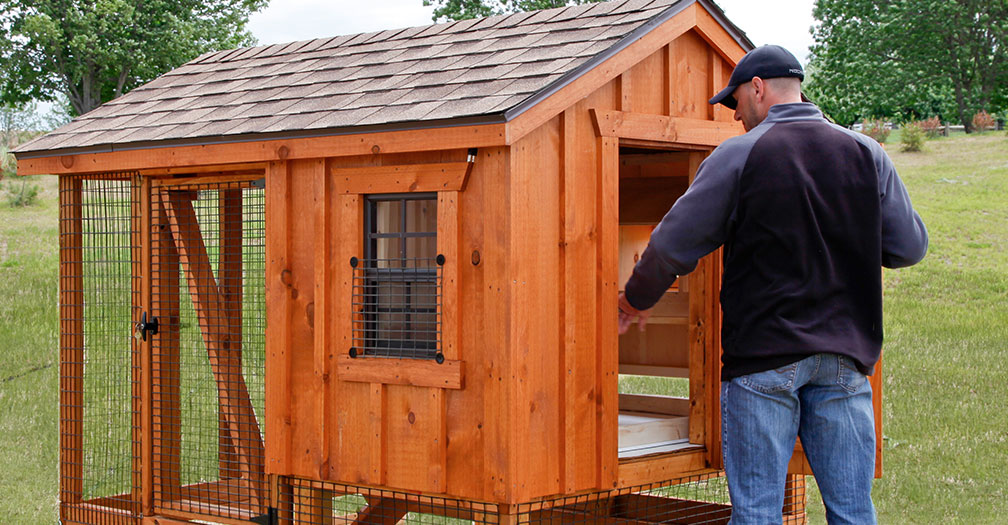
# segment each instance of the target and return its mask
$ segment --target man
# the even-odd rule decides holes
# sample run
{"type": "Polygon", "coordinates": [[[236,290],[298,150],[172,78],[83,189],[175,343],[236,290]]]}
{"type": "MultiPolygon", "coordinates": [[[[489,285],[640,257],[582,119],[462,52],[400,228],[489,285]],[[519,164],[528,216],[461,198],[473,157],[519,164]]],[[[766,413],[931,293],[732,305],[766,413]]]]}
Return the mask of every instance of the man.
{"type": "Polygon", "coordinates": [[[731,107],[747,133],[724,142],[701,164],[693,184],[660,222],[619,298],[621,334],[637,319],[642,327],[648,312],[678,276],[693,271],[699,258],[724,244],[721,408],[723,455],[733,509],[731,524],[781,523],[787,465],[799,435],[826,505],[829,523],[875,524],[875,512],[871,497],[875,446],[871,388],[866,379],[879,357],[882,339],[881,265],[892,268],[911,265],[922,259],[927,249],[927,232],[889,158],[875,140],[827,122],[815,105],[802,102],[803,69],[793,55],[777,45],[755,48],[739,61],[726,87],[709,101],[731,107]]]}

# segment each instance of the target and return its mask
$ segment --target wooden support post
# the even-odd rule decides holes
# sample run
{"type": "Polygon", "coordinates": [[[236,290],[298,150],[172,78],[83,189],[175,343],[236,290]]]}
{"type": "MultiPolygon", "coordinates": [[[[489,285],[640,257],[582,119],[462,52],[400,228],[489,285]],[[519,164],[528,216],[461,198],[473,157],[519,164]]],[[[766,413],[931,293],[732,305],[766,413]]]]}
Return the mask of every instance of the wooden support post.
{"type": "Polygon", "coordinates": [[[618,234],[619,139],[614,137],[598,137],[597,142],[596,224],[598,229],[598,270],[596,290],[596,328],[597,360],[596,377],[598,382],[596,402],[597,411],[598,461],[599,487],[606,488],[615,486],[617,479],[618,455],[618,369],[619,365],[617,324],[618,270],[619,243],[618,234]]]}
{"type": "MultiPolygon", "coordinates": [[[[233,358],[240,371],[242,364],[242,286],[243,282],[242,261],[243,228],[242,223],[242,192],[239,188],[219,191],[220,257],[218,279],[218,287],[221,299],[222,312],[226,324],[228,352],[233,358]]],[[[240,470],[236,461],[237,451],[228,431],[224,412],[219,410],[219,467],[221,480],[240,476],[240,470]]]]}
{"type": "Polygon", "coordinates": [[[221,298],[191,200],[196,196],[192,192],[167,191],[166,208],[174,238],[208,354],[212,371],[218,388],[221,412],[225,414],[232,443],[236,446],[241,477],[249,483],[250,494],[255,502],[262,502],[263,466],[264,449],[259,427],[242,373],[240,362],[235,359],[229,340],[228,323],[222,314],[221,298]]]}
{"type": "Polygon", "coordinates": [[[155,435],[152,456],[158,465],[153,475],[154,497],[159,501],[178,498],[181,490],[180,473],[181,432],[180,371],[180,333],[179,328],[180,306],[179,259],[161,193],[157,192],[151,200],[152,229],[151,242],[152,297],[150,315],[159,319],[159,332],[152,350],[152,393],[156,411],[151,418],[155,435]]]}
{"type": "MultiPolygon", "coordinates": [[[[151,357],[154,340],[149,337],[146,341],[132,338],[132,426],[136,433],[139,428],[139,435],[133,435],[134,487],[133,502],[139,502],[142,514],[153,514],[153,441],[152,422],[153,408],[151,375],[152,365],[151,357]]],[[[142,313],[151,303],[151,194],[150,179],[137,176],[131,180],[131,239],[132,309],[135,323],[140,321],[142,313]]]]}
{"type": "Polygon", "coordinates": [[[65,521],[69,519],[67,505],[81,502],[83,486],[83,430],[84,316],[82,189],[82,179],[75,177],[59,177],[60,218],[59,224],[60,234],[60,406],[60,518],[65,521]]]}

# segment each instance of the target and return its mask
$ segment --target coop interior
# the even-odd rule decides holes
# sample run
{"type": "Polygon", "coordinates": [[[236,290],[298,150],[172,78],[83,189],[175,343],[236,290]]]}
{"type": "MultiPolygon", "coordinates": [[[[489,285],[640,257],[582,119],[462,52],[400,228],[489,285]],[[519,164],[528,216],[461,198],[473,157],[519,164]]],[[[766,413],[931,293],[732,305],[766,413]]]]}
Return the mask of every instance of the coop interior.
{"type": "MultiPolygon", "coordinates": [[[[619,338],[619,417],[618,452],[621,459],[673,452],[703,445],[689,441],[690,415],[689,305],[690,277],[684,275],[670,287],[655,306],[644,327],[633,326],[619,338]]],[[[619,280],[621,291],[647,244],[652,231],[675,201],[684,193],[690,182],[692,152],[621,147],[619,173],[619,280]]]]}

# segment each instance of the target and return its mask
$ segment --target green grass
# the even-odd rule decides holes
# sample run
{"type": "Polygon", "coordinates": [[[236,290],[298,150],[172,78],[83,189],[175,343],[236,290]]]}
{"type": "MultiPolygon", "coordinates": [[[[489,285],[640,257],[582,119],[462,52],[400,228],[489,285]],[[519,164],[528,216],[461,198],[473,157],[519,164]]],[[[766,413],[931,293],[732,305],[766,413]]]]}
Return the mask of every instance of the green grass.
{"type": "MultiPolygon", "coordinates": [[[[1008,368],[1003,357],[1008,348],[1008,150],[1008,139],[1002,131],[975,136],[958,136],[928,141],[922,153],[901,153],[892,139],[887,146],[929,230],[932,240],[928,257],[916,267],[885,272],[885,318],[884,477],[875,484],[875,498],[881,523],[999,523],[1008,510],[1008,418],[1008,368]]],[[[0,513],[4,523],[27,524],[55,521],[58,478],[58,347],[56,178],[44,177],[29,181],[41,187],[37,205],[22,209],[0,205],[0,456],[4,459],[0,474],[0,513]]],[[[684,390],[684,385],[675,381],[659,386],[624,382],[621,388],[638,391],[684,390]]],[[[813,488],[810,500],[810,522],[824,524],[823,512],[813,488]]],[[[216,432],[210,412],[206,429],[216,432]]],[[[199,389],[212,388],[203,378],[199,389]]]]}

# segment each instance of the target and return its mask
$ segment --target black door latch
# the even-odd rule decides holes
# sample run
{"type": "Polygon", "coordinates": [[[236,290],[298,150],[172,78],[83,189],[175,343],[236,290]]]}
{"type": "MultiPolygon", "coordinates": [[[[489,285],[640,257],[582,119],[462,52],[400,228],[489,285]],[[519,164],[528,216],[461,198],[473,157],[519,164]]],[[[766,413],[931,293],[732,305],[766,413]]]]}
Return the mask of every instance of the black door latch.
{"type": "Polygon", "coordinates": [[[143,341],[147,341],[147,334],[156,335],[158,332],[159,325],[157,317],[151,317],[148,322],[147,312],[143,312],[140,322],[136,323],[136,327],[137,333],[143,341]]]}

